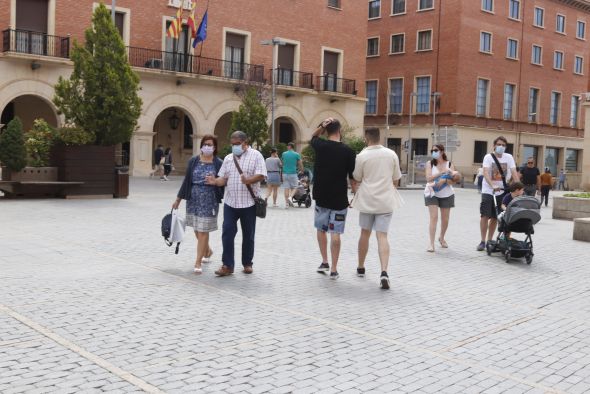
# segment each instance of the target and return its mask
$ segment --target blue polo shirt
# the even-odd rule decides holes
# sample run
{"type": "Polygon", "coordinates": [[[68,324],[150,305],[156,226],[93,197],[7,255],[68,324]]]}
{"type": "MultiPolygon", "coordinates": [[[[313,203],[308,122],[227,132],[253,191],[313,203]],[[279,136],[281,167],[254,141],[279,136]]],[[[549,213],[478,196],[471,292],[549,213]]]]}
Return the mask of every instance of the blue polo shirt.
{"type": "Polygon", "coordinates": [[[297,163],[301,158],[300,154],[292,150],[289,150],[282,153],[283,171],[284,174],[297,174],[297,163]]]}

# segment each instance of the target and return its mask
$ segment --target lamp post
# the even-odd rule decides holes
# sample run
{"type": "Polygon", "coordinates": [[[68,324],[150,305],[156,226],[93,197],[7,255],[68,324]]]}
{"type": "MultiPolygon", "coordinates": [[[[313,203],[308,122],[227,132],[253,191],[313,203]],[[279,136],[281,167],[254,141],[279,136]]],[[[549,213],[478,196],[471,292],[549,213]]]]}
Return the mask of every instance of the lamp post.
{"type": "Polygon", "coordinates": [[[439,92],[433,92],[431,96],[432,96],[433,104],[433,145],[437,134],[436,129],[436,114],[438,99],[443,94],[439,92]]]}
{"type": "Polygon", "coordinates": [[[278,55],[278,53],[276,57],[274,52],[276,47],[280,45],[285,45],[287,43],[275,37],[269,40],[264,40],[259,43],[262,45],[272,45],[273,47],[272,67],[271,74],[272,91],[271,94],[271,145],[274,146],[275,144],[275,109],[276,87],[276,62],[278,55]]]}
{"type": "MultiPolygon", "coordinates": [[[[414,98],[418,96],[416,92],[410,92],[409,116],[408,136],[407,147],[407,168],[408,176],[410,173],[410,162],[413,158],[412,153],[412,116],[414,108],[413,109],[414,103],[414,98]]],[[[414,184],[414,180],[412,176],[412,184],[414,184]]],[[[413,170],[413,165],[412,168],[413,170]]]]}

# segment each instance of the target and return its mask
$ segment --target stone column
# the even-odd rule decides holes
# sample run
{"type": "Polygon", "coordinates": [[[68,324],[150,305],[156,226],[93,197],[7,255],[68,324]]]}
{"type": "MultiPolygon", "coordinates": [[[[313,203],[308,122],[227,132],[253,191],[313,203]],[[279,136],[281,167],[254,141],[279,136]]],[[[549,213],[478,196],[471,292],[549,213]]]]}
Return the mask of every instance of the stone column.
{"type": "Polygon", "coordinates": [[[590,101],[586,101],[581,105],[584,109],[584,117],[585,122],[583,151],[582,158],[582,175],[581,188],[586,191],[590,191],[590,101]]]}
{"type": "Polygon", "coordinates": [[[148,176],[153,170],[153,140],[155,133],[151,131],[137,131],[133,133],[130,145],[130,172],[132,176],[148,176]]]}

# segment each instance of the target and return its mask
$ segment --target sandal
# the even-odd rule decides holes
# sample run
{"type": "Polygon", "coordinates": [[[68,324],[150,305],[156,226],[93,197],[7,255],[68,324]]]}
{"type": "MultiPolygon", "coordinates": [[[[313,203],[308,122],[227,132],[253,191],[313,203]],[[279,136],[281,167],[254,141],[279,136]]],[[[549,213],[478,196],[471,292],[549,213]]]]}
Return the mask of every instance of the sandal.
{"type": "Polygon", "coordinates": [[[203,273],[201,272],[203,272],[201,267],[194,267],[194,268],[193,272],[198,275],[201,274],[203,273]]]}
{"type": "Polygon", "coordinates": [[[444,239],[439,238],[439,242],[442,248],[448,248],[448,245],[444,239]]]}
{"type": "Polygon", "coordinates": [[[213,254],[213,252],[211,249],[209,255],[204,256],[202,260],[203,263],[208,263],[212,261],[210,259],[213,254]]]}
{"type": "Polygon", "coordinates": [[[433,253],[435,250],[433,245],[431,246],[430,246],[425,250],[428,252],[429,252],[433,253]]]}

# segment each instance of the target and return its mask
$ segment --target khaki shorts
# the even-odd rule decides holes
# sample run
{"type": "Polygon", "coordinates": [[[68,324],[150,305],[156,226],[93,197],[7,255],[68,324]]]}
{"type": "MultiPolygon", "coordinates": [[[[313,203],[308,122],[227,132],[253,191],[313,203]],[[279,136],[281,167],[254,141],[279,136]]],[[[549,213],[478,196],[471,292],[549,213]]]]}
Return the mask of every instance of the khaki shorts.
{"type": "Polygon", "coordinates": [[[387,233],[391,223],[392,213],[378,214],[361,213],[359,215],[359,225],[362,229],[380,232],[387,233]]]}

